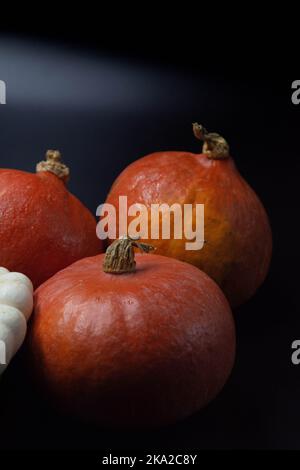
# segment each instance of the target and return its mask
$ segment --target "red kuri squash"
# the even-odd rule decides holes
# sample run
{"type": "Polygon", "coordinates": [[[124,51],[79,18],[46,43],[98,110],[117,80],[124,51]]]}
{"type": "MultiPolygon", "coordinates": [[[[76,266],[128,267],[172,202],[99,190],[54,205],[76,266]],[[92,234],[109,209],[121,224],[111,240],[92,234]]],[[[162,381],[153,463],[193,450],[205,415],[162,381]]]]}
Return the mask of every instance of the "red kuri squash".
{"type": "Polygon", "coordinates": [[[96,221],[88,209],[74,196],[69,192],[65,184],[69,174],[69,170],[60,160],[60,153],[56,151],[48,151],[44,162],[38,164],[36,174],[10,169],[0,169],[0,264],[10,270],[22,272],[30,278],[36,287],[58,271],[79,259],[88,256],[94,255],[102,251],[102,242],[96,237],[96,221]]]}
{"type": "Polygon", "coordinates": [[[63,409],[77,416],[111,427],[154,427],[168,424],[187,416],[203,407],[221,390],[229,375],[233,365],[235,353],[235,328],[229,304],[218,286],[205,274],[189,264],[167,257],[137,254],[135,263],[133,245],[149,251],[147,246],[126,237],[113,243],[108,249],[106,254],[80,260],[58,273],[39,287],[35,293],[35,310],[32,320],[29,341],[30,359],[38,378],[63,409]]]}
{"type": "MultiPolygon", "coordinates": [[[[270,263],[272,247],[271,231],[267,215],[258,197],[239,173],[229,153],[229,145],[219,134],[209,133],[200,125],[194,123],[194,132],[196,137],[204,141],[203,153],[198,154],[170,151],[154,153],[138,160],[127,167],[114,182],[106,202],[117,208],[117,222],[119,218],[119,196],[127,196],[128,207],[134,204],[144,204],[148,210],[149,226],[149,234],[151,234],[151,204],[180,204],[183,208],[183,204],[204,204],[204,237],[206,242],[202,249],[186,251],[187,238],[177,239],[173,236],[169,239],[153,239],[150,235],[144,240],[151,242],[156,248],[156,253],[191,263],[205,272],[216,281],[228,298],[232,306],[237,306],[250,298],[265,279],[270,263]]],[[[192,221],[195,228],[195,210],[193,210],[192,221]]],[[[117,231],[117,237],[125,234],[117,231]]],[[[128,226],[133,218],[128,217],[128,226]]]]}

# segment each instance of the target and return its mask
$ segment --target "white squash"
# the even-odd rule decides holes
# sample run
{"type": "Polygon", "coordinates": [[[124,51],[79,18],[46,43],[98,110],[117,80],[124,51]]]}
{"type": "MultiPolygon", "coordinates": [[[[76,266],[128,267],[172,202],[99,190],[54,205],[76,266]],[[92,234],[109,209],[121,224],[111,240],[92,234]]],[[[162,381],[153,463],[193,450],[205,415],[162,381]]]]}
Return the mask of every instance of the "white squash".
{"type": "Polygon", "coordinates": [[[33,287],[29,278],[23,274],[15,272],[9,272],[6,268],[0,267],[0,376],[5,369],[22,344],[26,336],[27,322],[32,312],[33,306],[33,287]]]}

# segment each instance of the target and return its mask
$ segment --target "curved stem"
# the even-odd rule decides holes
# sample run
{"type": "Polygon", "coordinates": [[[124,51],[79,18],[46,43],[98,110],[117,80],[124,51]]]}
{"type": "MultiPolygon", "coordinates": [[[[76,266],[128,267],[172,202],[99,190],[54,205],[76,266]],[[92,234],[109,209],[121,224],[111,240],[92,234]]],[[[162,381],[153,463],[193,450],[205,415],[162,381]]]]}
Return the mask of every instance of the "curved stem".
{"type": "Polygon", "coordinates": [[[136,263],[134,257],[134,247],[138,248],[143,252],[149,253],[155,248],[151,245],[142,243],[137,240],[127,236],[121,238],[116,240],[107,248],[106,253],[104,258],[103,267],[104,272],[109,273],[119,274],[133,272],[135,271],[136,263]]]}
{"type": "Polygon", "coordinates": [[[200,140],[204,142],[202,152],[210,159],[224,159],[229,158],[229,146],[227,142],[223,137],[216,133],[210,133],[201,125],[197,123],[193,123],[193,132],[195,137],[200,140]]]}

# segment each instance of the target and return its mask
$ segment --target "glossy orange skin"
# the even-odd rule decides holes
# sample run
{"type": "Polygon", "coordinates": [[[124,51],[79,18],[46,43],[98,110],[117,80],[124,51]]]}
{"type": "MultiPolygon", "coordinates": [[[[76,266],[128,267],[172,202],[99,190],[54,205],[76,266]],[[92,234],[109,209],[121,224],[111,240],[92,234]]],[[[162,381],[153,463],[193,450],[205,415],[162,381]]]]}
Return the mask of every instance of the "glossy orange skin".
{"type": "Polygon", "coordinates": [[[61,271],[38,288],[35,294],[35,310],[32,320],[29,338],[30,363],[40,381],[65,411],[82,418],[109,427],[155,427],[165,425],[186,417],[206,405],[221,390],[229,375],[233,365],[235,353],[235,328],[229,305],[223,293],[211,279],[195,267],[171,258],[153,255],[136,254],[137,268],[136,273],[118,274],[107,274],[102,271],[103,255],[83,259],[61,271]]]}
{"type": "Polygon", "coordinates": [[[267,215],[259,199],[237,170],[232,158],[221,160],[211,160],[204,154],[196,154],[181,152],[158,152],[137,160],[125,169],[114,182],[106,202],[118,207],[119,196],[127,195],[129,204],[142,203],[147,206],[150,221],[150,206],[154,203],[159,204],[166,203],[170,205],[174,203],[185,204],[205,204],[204,235],[206,242],[203,248],[197,251],[186,251],[185,246],[186,239],[178,240],[148,240],[157,248],[155,253],[172,257],[193,264],[205,272],[218,283],[233,307],[240,305],[252,296],[265,279],[270,264],[272,248],[272,235],[267,215]]]}
{"type": "Polygon", "coordinates": [[[83,257],[94,255],[101,252],[102,243],[96,236],[96,221],[87,208],[74,196],[67,189],[64,183],[56,176],[49,172],[34,174],[16,170],[6,169],[0,169],[0,265],[12,271],[22,272],[28,276],[36,287],[58,271],[79,259],[83,257]]]}

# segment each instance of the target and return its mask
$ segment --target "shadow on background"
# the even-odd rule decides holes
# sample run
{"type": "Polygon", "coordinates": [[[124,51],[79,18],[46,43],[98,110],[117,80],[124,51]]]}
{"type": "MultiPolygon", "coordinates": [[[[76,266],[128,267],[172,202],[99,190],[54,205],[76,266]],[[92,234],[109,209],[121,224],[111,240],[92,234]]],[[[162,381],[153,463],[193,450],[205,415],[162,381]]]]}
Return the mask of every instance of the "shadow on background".
{"type": "Polygon", "coordinates": [[[263,79],[240,80],[208,75],[200,70],[142,62],[81,50],[77,53],[65,47],[6,37],[0,43],[0,78],[7,83],[7,104],[0,107],[0,138],[1,166],[32,171],[48,148],[59,148],[71,170],[70,189],[95,213],[97,206],[103,202],[114,179],[124,167],[142,155],[164,149],[200,152],[199,143],[193,139],[191,123],[196,120],[202,123],[210,130],[223,134],[231,145],[232,154],[242,174],[260,196],[270,216],[274,234],[274,253],[271,273],[256,297],[236,312],[238,347],[235,369],[222,394],[202,412],[170,428],[148,433],[120,433],[95,429],[60,416],[43,401],[28,379],[19,355],[0,380],[1,448],[62,449],[178,449],[259,448],[300,448],[298,436],[300,376],[296,367],[291,364],[291,342],[300,337],[300,318],[298,314],[298,275],[299,253],[296,227],[298,216],[299,157],[296,125],[300,111],[290,103],[290,81],[267,82],[263,79]]]}

